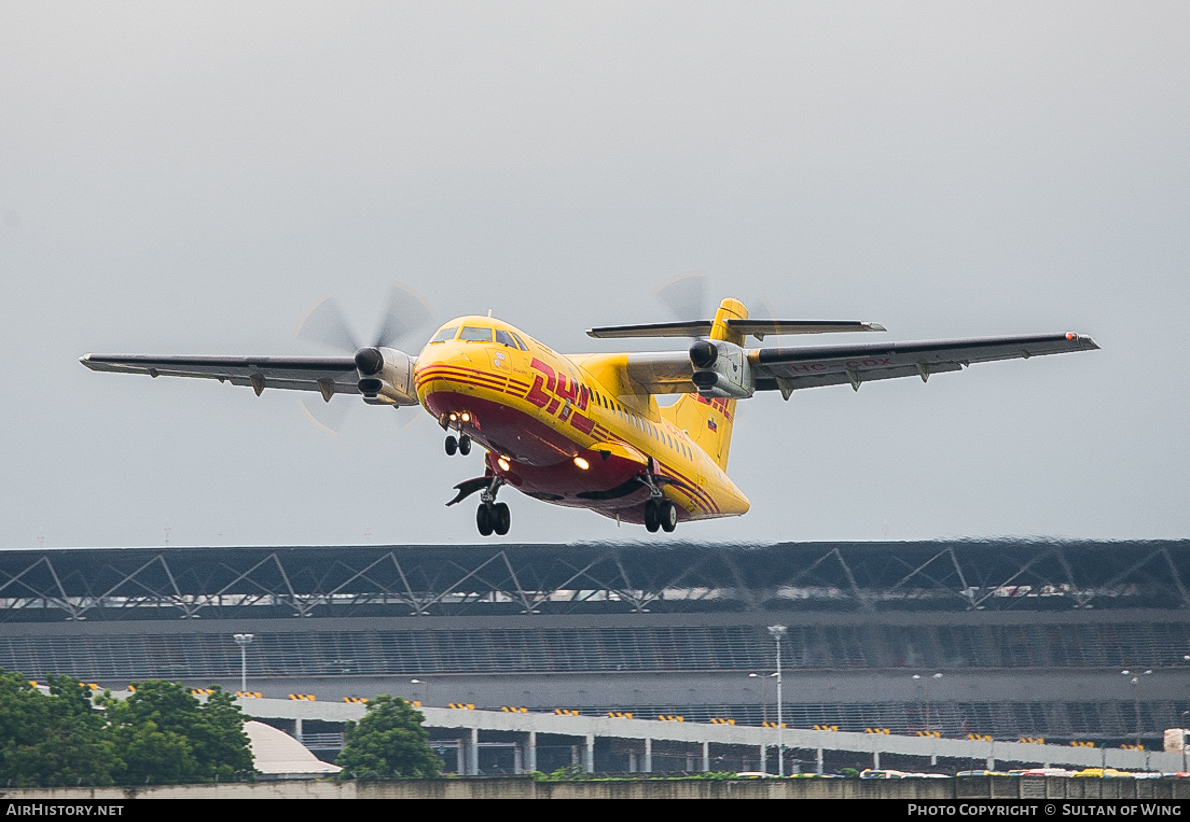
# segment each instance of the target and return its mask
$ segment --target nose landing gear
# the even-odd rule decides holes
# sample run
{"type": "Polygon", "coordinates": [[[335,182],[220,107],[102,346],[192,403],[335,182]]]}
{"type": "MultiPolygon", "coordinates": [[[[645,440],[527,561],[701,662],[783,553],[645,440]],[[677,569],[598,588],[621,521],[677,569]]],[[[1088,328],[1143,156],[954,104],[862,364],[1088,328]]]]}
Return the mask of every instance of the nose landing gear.
{"type": "Polygon", "coordinates": [[[447,455],[452,456],[457,452],[464,456],[470,454],[472,442],[470,437],[466,434],[460,434],[458,438],[451,434],[446,437],[444,447],[447,455]]]}

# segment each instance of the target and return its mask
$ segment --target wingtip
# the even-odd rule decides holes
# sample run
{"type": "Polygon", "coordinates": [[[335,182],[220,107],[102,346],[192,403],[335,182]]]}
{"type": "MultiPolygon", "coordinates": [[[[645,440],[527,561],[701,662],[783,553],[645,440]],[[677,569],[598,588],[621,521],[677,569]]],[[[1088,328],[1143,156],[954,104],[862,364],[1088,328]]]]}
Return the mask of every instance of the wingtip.
{"type": "Polygon", "coordinates": [[[886,332],[887,328],[880,323],[872,322],[865,322],[864,325],[866,330],[876,332],[886,332]]]}

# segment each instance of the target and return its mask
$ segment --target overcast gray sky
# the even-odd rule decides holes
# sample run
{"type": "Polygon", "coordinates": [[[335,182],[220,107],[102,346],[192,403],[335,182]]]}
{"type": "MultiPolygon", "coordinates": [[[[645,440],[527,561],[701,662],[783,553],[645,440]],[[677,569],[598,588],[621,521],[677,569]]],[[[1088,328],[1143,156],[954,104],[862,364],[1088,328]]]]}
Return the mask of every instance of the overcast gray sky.
{"type": "MultiPolygon", "coordinates": [[[[473,506],[443,507],[455,483],[481,472],[479,456],[446,458],[439,431],[422,411],[353,407],[336,437],[309,422],[293,393],[89,372],[76,362],[82,352],[321,354],[293,336],[298,321],[321,295],[336,293],[363,337],[373,330],[388,282],[406,282],[434,304],[440,319],[489,309],[561,351],[615,350],[582,334],[593,324],[670,319],[651,292],[680,272],[705,270],[714,298],[767,299],[780,317],[879,320],[895,340],[1070,331],[1092,334],[1103,351],[984,365],[922,383],[914,380],[757,396],[739,413],[729,470],[754,506],[745,518],[679,527],[674,537],[705,540],[900,539],[1004,534],[1112,538],[1190,537],[1190,421],[1184,352],[1190,301],[1190,9],[1185,2],[1113,3],[611,3],[62,3],[0,1],[0,547],[332,543],[475,542],[473,506]]],[[[513,540],[644,540],[644,530],[511,494],[513,540]]]]}

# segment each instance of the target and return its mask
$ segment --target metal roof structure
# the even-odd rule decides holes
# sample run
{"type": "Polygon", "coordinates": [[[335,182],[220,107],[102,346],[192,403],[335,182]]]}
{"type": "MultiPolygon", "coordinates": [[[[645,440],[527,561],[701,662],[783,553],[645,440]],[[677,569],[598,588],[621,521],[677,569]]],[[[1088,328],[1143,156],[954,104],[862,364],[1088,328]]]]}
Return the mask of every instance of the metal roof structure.
{"type": "Polygon", "coordinates": [[[879,543],[786,543],[771,545],[524,545],[184,548],[0,550],[0,621],[215,619],[326,617],[478,616],[741,612],[1044,611],[1093,608],[1190,608],[1190,541],[1038,541],[1005,539],[879,543]]]}

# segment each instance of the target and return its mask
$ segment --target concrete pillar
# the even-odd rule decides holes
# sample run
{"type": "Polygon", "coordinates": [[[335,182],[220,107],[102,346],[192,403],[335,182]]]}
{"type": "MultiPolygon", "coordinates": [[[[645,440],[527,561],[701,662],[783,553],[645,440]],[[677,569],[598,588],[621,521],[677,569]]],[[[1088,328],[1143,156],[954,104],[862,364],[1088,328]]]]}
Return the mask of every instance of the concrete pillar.
{"type": "Polygon", "coordinates": [[[465,746],[463,738],[459,738],[456,742],[455,751],[456,765],[455,772],[460,775],[466,775],[466,767],[465,746]]]}
{"type": "Polygon", "coordinates": [[[643,772],[648,773],[653,773],[652,752],[652,741],[649,737],[644,740],[645,746],[643,772]]]}
{"type": "Polygon", "coordinates": [[[820,775],[824,773],[824,749],[820,746],[816,751],[816,772],[820,775]]]}
{"type": "Polygon", "coordinates": [[[477,727],[470,730],[470,741],[467,747],[467,775],[478,775],[479,771],[478,756],[479,749],[478,744],[478,738],[479,732],[477,727]]]}
{"type": "Polygon", "coordinates": [[[758,772],[767,772],[767,745],[762,742],[759,746],[759,763],[758,772]]]}
{"type": "Polygon", "coordinates": [[[523,745],[519,743],[514,743],[514,774],[522,774],[526,772],[524,766],[523,745]]]}
{"type": "Polygon", "coordinates": [[[533,772],[537,770],[537,735],[535,730],[528,733],[527,756],[527,770],[533,772]]]}
{"type": "Polygon", "coordinates": [[[586,771],[592,773],[595,771],[594,760],[594,745],[595,737],[593,733],[588,733],[586,739],[586,744],[584,752],[584,759],[583,766],[586,771]]]}
{"type": "Polygon", "coordinates": [[[989,756],[986,761],[985,766],[987,770],[991,771],[995,771],[995,757],[989,756]]]}
{"type": "Polygon", "coordinates": [[[579,749],[579,745],[570,745],[571,757],[571,764],[574,765],[581,764],[579,749]]]}
{"type": "Polygon", "coordinates": [[[638,772],[639,763],[637,753],[631,750],[628,754],[628,773],[634,773],[638,772]]]}
{"type": "Polygon", "coordinates": [[[299,718],[294,720],[294,725],[295,729],[294,734],[295,738],[299,741],[303,741],[303,719],[299,718]]]}
{"type": "Polygon", "coordinates": [[[706,773],[710,771],[710,765],[709,742],[705,740],[702,744],[702,772],[706,773]]]}
{"type": "Polygon", "coordinates": [[[878,750],[873,752],[873,770],[880,770],[880,753],[878,750]]]}

